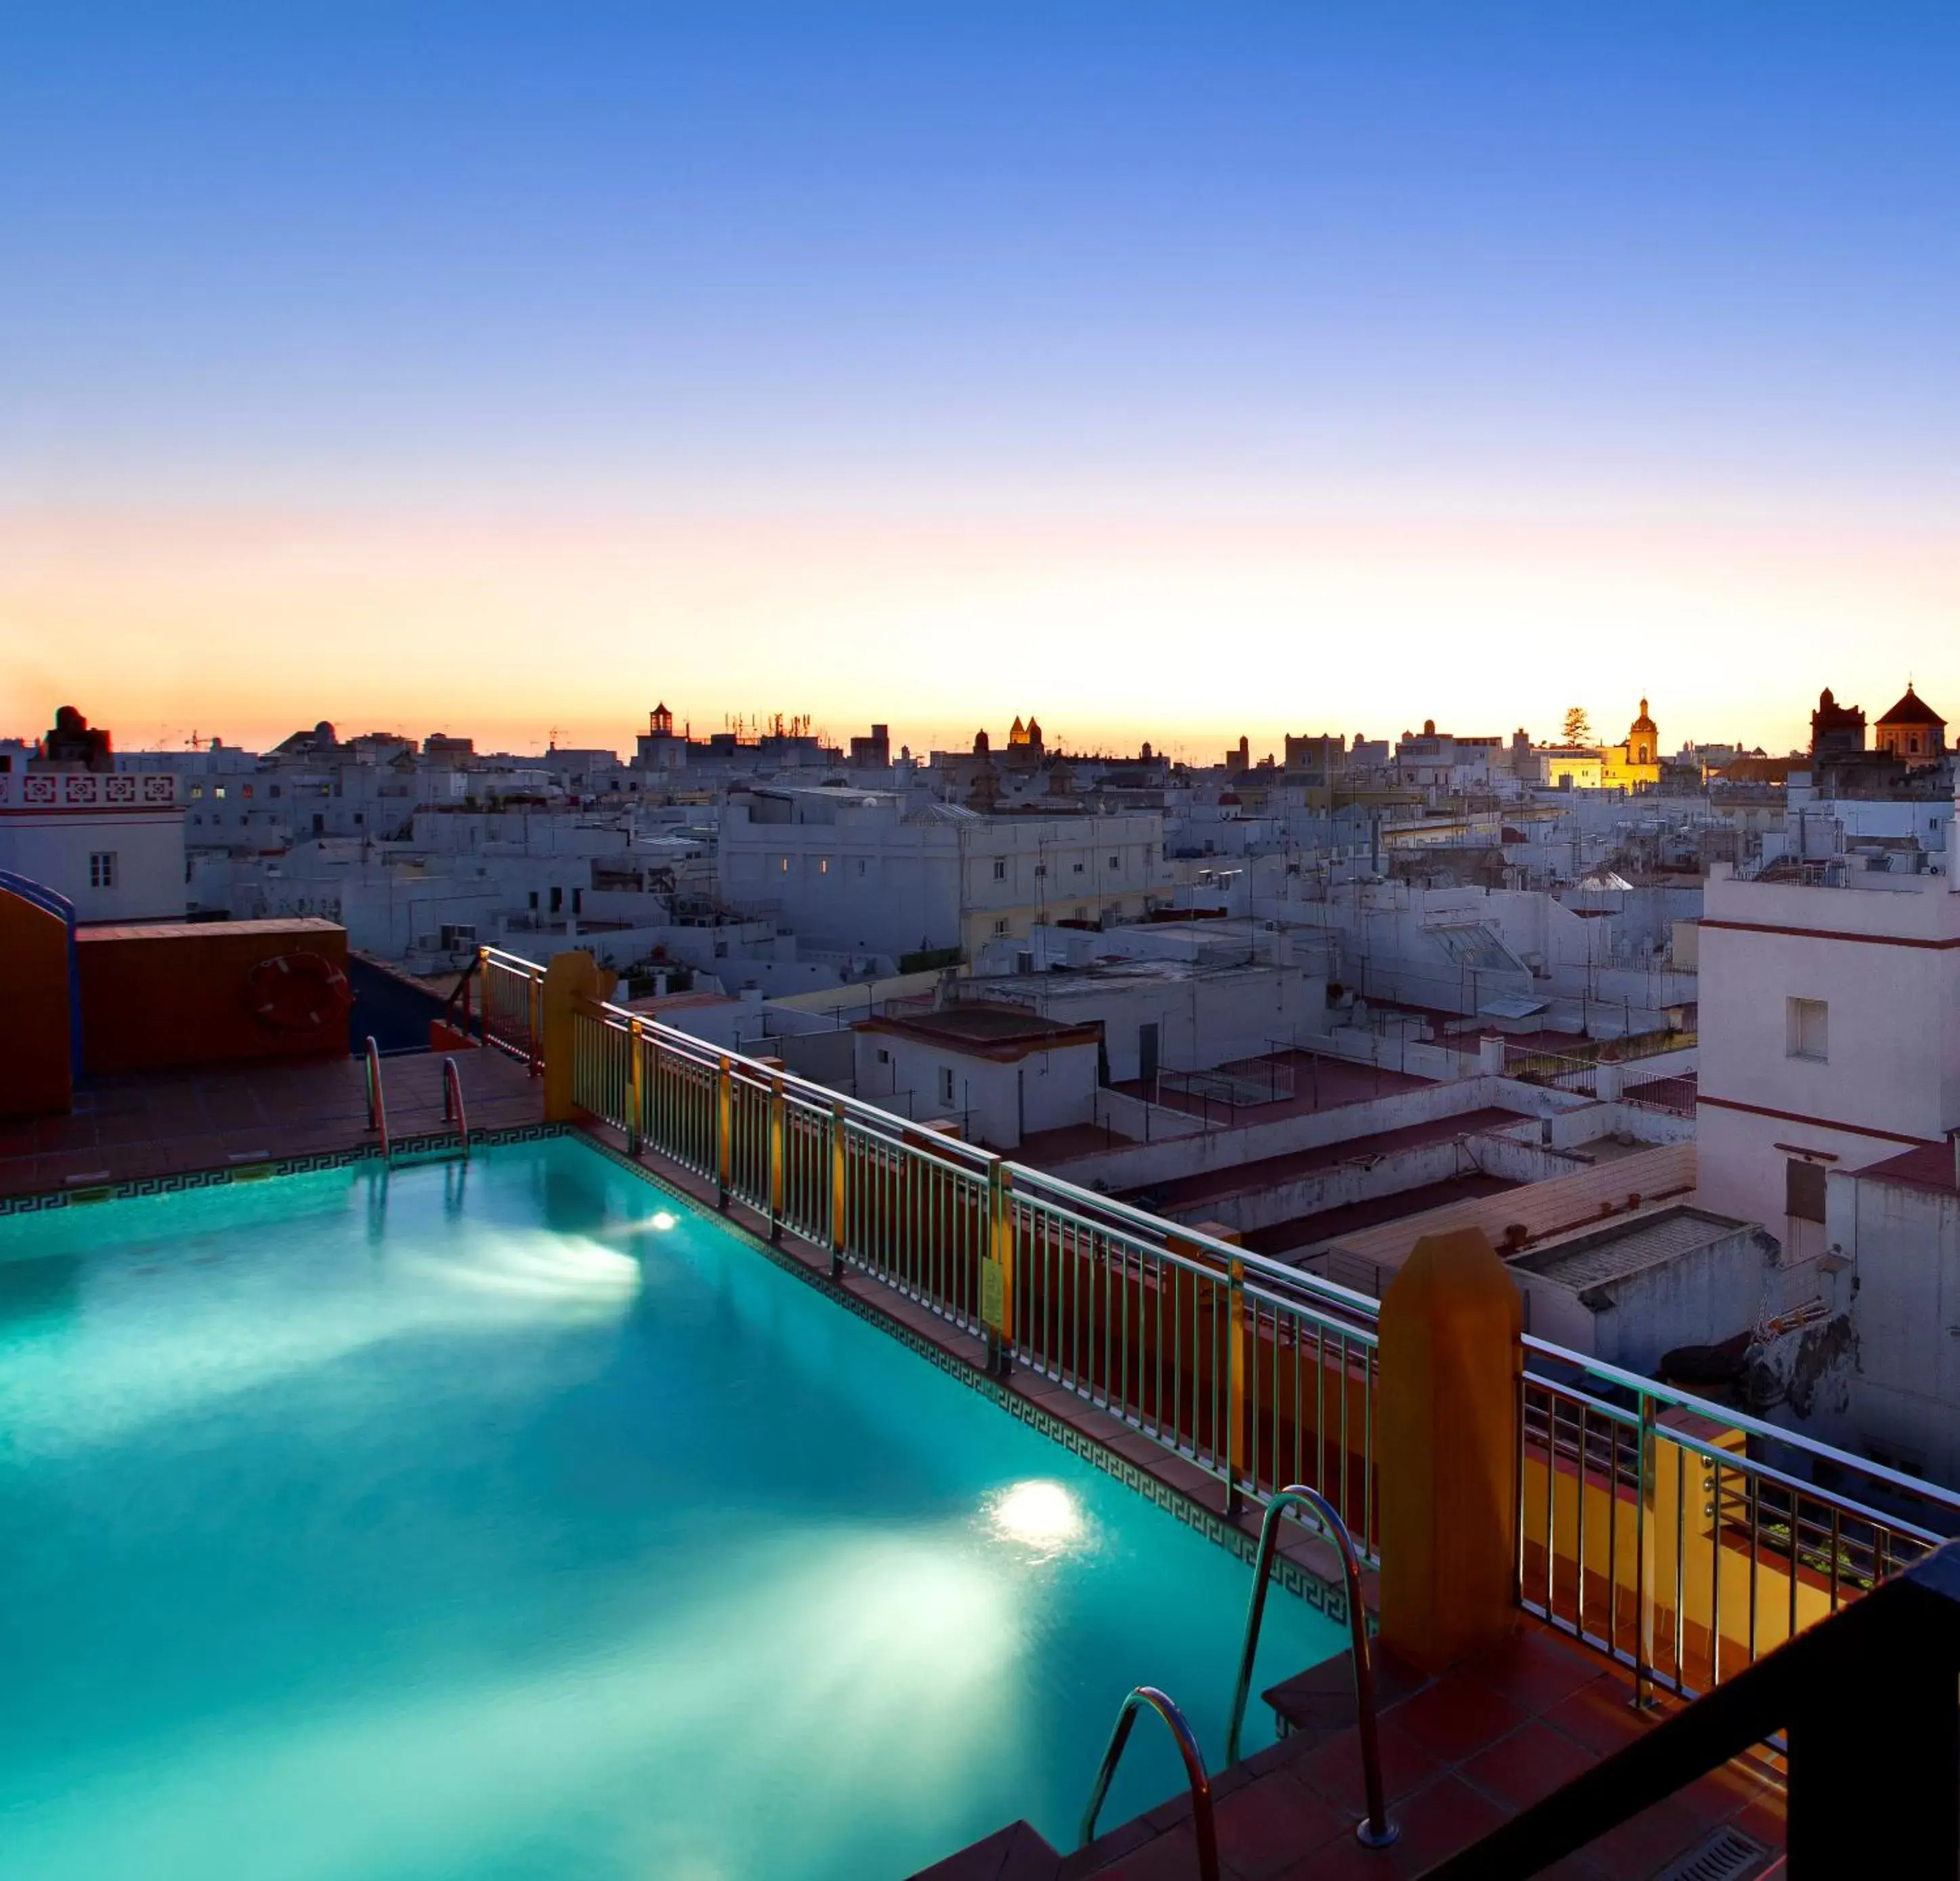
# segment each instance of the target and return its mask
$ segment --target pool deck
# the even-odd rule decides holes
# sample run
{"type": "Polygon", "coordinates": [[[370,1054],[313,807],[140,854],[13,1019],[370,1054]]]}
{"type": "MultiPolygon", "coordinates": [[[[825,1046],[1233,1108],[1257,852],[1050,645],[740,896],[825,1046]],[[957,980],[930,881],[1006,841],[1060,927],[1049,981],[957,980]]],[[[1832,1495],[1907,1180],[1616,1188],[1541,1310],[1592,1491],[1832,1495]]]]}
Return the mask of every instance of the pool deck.
{"type": "MultiPolygon", "coordinates": [[[[1344,1654],[1267,1693],[1290,1724],[1290,1735],[1211,1781],[1223,1881],[1402,1881],[1421,1873],[1653,1727],[1669,1709],[1635,1710],[1630,1679],[1539,1623],[1526,1620],[1509,1642],[1430,1679],[1377,1653],[1379,1734],[1389,1816],[1401,1835],[1385,1850],[1362,1848],[1352,1833],[1364,1810],[1350,1658],[1344,1654]]],[[[1542,1873],[1558,1881],[1650,1881],[1723,1829],[1737,1831],[1767,1851],[1766,1859],[1739,1872],[1739,1881],[1771,1873],[1784,1843],[1784,1793],[1774,1771],[1739,1759],[1637,1816],[1542,1873]]],[[[921,1872],[916,1881],[1184,1881],[1198,1871],[1188,1796],[1179,1796],[1071,1854],[1060,1854],[1026,1822],[1017,1823],[921,1872]]]]}
{"type": "MultiPolygon", "coordinates": [[[[377,1140],[368,1127],[364,1063],[352,1057],[267,1061],[91,1079],[78,1092],[71,1114],[0,1120],[0,1197],[50,1192],[362,1147],[377,1140]]],[[[455,1053],[470,1127],[473,1132],[536,1123],[541,1117],[541,1085],[520,1063],[498,1052],[474,1050],[455,1053]]],[[[399,1139],[444,1130],[441,1058],[415,1053],[383,1060],[383,1082],[391,1133],[399,1139]]]]}

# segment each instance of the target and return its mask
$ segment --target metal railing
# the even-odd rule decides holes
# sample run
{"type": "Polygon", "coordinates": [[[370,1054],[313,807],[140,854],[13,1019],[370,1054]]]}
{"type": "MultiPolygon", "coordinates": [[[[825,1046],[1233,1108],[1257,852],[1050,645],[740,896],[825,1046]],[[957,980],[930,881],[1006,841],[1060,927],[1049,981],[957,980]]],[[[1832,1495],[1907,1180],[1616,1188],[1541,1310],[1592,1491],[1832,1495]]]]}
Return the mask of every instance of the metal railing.
{"type": "MultiPolygon", "coordinates": [[[[984,1342],[995,1369],[1021,1365],[1150,1435],[1223,1482],[1227,1503],[1300,1481],[1322,1490],[1374,1559],[1375,1301],[1155,1216],[609,1004],[593,1002],[574,1015],[572,1086],[576,1104],[622,1133],[631,1150],[653,1149],[762,1217],[772,1237],[787,1230],[829,1251],[833,1271],[867,1273],[984,1342]]],[[[485,950],[481,1006],[492,1041],[536,1065],[542,1001],[530,964],[485,950]]]]}
{"type": "Polygon", "coordinates": [[[1239,1762],[1243,1722],[1250,1690],[1272,1561],[1277,1549],[1280,1524],[1290,1509],[1305,1508],[1313,1514],[1341,1558],[1351,1628],[1351,1656],[1356,1695],[1357,1738],[1362,1760],[1367,1813],[1355,1829],[1357,1839],[1370,1848],[1385,1847],[1397,1839],[1399,1832],[1387,1816],[1379,1746],[1373,1672],[1366,1609],[1360,1584],[1360,1565],[1351,1536],[1338,1514],[1318,1492],[1300,1484],[1280,1490],[1269,1501],[1262,1521],[1239,1668],[1228,1724],[1225,1765],[1230,1768],[1239,1762]]]}
{"type": "Polygon", "coordinates": [[[492,947],[479,948],[480,1022],[485,1044],[520,1059],[533,1075],[542,1067],[542,1000],[544,969],[534,963],[492,947]]]}
{"type": "Polygon", "coordinates": [[[1524,1609],[1633,1670],[1639,1690],[1651,1685],[1690,1698],[1711,1689],[1801,1631],[1925,1557],[1960,1529],[1960,1495],[1527,1335],[1521,1392],[1516,1546],[1518,1598],[1524,1609]]]}
{"type": "MultiPolygon", "coordinates": [[[[983,1344],[990,1368],[1023,1367],[1151,1437],[1219,1481],[1225,1507],[1299,1485],[1325,1496],[1367,1563],[1379,1562],[1377,1301],[1366,1295],[1273,1261],[606,1003],[591,1002],[574,1016],[574,1101],[640,1151],[651,1150],[755,1213],[772,1236],[788,1231],[828,1253],[833,1273],[870,1276],[983,1344]]],[[[1521,1606],[1663,1689],[1692,1695],[1920,1557],[1960,1524],[1960,1496],[1529,1336],[1520,1399],[1516,1590],[1521,1606]]],[[[542,969],[485,948],[479,1006],[488,1040],[538,1069],[542,1062],[542,969]]]]}
{"type": "Polygon", "coordinates": [[[444,1056],[442,1069],[444,1092],[444,1121],[455,1123],[461,1156],[466,1162],[469,1154],[469,1133],[459,1069],[453,1056],[444,1056]]]}
{"type": "Polygon", "coordinates": [[[385,1164],[390,1156],[390,1145],[379,1049],[376,1037],[371,1034],[366,1039],[364,1050],[364,1067],[369,1130],[377,1133],[381,1156],[385,1164]]]}
{"type": "Polygon", "coordinates": [[[1192,1821],[1200,1881],[1219,1881],[1220,1868],[1214,1812],[1208,1772],[1195,1736],[1178,1706],[1160,1689],[1147,1686],[1134,1688],[1124,1699],[1082,1819],[1078,1846],[1087,1848],[1094,1839],[1096,1822],[1139,1710],[1147,1707],[1161,1717],[1173,1736],[1184,1764],[1192,1805],[1192,1821]]]}

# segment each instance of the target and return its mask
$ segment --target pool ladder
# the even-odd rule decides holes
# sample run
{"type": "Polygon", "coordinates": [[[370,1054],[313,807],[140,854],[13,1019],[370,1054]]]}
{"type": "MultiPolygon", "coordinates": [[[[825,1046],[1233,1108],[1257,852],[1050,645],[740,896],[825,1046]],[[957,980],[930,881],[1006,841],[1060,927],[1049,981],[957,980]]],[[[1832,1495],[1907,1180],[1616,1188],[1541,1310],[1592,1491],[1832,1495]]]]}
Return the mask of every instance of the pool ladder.
{"type": "Polygon", "coordinates": [[[1311,1511],[1340,1555],[1347,1594],[1359,1738],[1367,1813],[1355,1829],[1356,1837],[1367,1847],[1384,1848],[1396,1840],[1399,1831],[1386,1814],[1377,1733],[1373,1671],[1357,1549],[1345,1522],[1324,1495],[1312,1489],[1297,1483],[1277,1490],[1268,1501],[1262,1521],[1240,1660],[1228,1726],[1227,1749],[1227,1765],[1236,1763],[1280,1522],[1289,1507],[1311,1511]]]}
{"type": "MultiPolygon", "coordinates": [[[[1369,1848],[1386,1848],[1400,1833],[1386,1814],[1376,1728],[1373,1675],[1357,1551],[1345,1523],[1324,1495],[1301,1484],[1276,1491],[1266,1507],[1255,1559],[1255,1577],[1228,1727],[1226,1755],[1228,1767],[1239,1762],[1243,1723],[1280,1522],[1288,1508],[1305,1508],[1314,1514],[1341,1556],[1351,1623],[1359,1736],[1367,1812],[1355,1829],[1356,1838],[1369,1848]]],[[[1098,1818],[1140,1709],[1155,1711],[1172,1734],[1184,1763],[1192,1803],[1192,1820],[1200,1881],[1219,1881],[1220,1871],[1214,1816],[1208,1774],[1195,1736],[1178,1706],[1161,1689],[1146,1686],[1133,1689],[1123,1701],[1082,1820],[1079,1846],[1087,1848],[1093,1840],[1098,1818]]]]}
{"type": "MultiPolygon", "coordinates": [[[[369,1131],[377,1133],[384,1166],[392,1162],[392,1150],[379,1048],[376,1038],[371,1034],[366,1039],[364,1055],[369,1131]]],[[[445,1056],[442,1066],[444,1123],[455,1126],[461,1159],[468,1161],[470,1148],[469,1132],[459,1069],[453,1056],[445,1056]]]]}

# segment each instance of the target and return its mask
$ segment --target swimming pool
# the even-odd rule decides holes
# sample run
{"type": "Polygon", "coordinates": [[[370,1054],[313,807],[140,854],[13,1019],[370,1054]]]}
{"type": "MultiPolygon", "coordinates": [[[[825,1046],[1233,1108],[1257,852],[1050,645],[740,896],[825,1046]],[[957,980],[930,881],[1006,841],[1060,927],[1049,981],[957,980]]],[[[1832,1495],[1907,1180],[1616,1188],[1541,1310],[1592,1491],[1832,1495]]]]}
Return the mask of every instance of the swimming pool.
{"type": "MultiPolygon", "coordinates": [[[[1214,1765],[1220,1751],[1249,1572],[1227,1552],[778,1266],[727,1228],[583,1144],[567,1138],[481,1150],[469,1165],[347,1168],[0,1219],[0,1870],[26,1881],[221,1876],[248,1881],[527,1881],[548,1876],[864,1881],[900,1876],[1021,1815],[1068,1847],[1120,1697],[1148,1679],[1184,1704],[1214,1765]]],[[[1341,1650],[1341,1631],[1296,1600],[1276,1594],[1268,1609],[1261,1674],[1281,1677],[1341,1650]]],[[[1112,1825],[1179,1787],[1169,1746],[1140,1729],[1102,1819],[1112,1825]]],[[[1269,1740],[1270,1719],[1255,1705],[1247,1749],[1269,1740]]]]}

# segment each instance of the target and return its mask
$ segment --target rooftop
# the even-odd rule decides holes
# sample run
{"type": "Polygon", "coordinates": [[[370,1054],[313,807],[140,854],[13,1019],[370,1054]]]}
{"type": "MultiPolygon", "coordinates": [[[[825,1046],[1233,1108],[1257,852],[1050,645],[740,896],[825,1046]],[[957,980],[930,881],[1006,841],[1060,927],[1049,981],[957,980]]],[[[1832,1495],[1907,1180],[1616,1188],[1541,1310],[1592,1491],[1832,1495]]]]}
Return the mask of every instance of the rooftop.
{"type": "Polygon", "coordinates": [[[1101,1033],[1095,1026],[1066,1025],[1045,1018],[1023,1006],[965,1002],[936,1011],[898,1015],[889,1015],[856,1022],[855,1030],[885,1033],[1008,1062],[1033,1051],[1099,1044],[1101,1033]]]}
{"type": "Polygon", "coordinates": [[[1512,1266],[1577,1292],[1621,1279],[1725,1240],[1748,1226],[1738,1220],[1688,1206],[1678,1204],[1625,1216],[1608,1226],[1589,1230],[1540,1247],[1514,1260],[1512,1266]]]}

